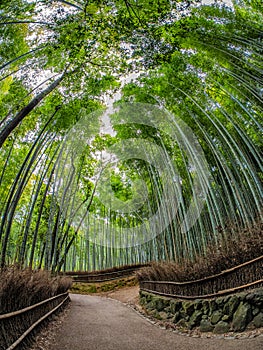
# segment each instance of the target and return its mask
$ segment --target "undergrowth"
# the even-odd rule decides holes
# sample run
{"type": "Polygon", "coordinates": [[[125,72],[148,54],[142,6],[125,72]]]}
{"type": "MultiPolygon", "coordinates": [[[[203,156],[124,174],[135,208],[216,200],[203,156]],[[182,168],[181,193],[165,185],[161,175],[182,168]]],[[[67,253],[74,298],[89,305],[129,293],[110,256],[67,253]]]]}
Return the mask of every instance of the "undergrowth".
{"type": "Polygon", "coordinates": [[[136,272],[136,276],[139,281],[148,280],[161,281],[189,281],[199,279],[219,273],[225,270],[236,266],[263,255],[263,223],[259,221],[248,229],[244,230],[240,233],[239,238],[233,237],[230,232],[221,240],[217,246],[211,244],[207,249],[206,256],[197,257],[195,262],[189,261],[185,261],[179,264],[173,261],[152,262],[149,266],[143,268],[136,272]]]}
{"type": "Polygon", "coordinates": [[[80,294],[86,294],[101,293],[118,290],[120,288],[133,286],[137,284],[137,279],[134,277],[127,277],[129,278],[124,278],[108,282],[92,283],[83,283],[79,282],[73,283],[73,284],[70,291],[73,293],[80,294]]]}
{"type": "Polygon", "coordinates": [[[65,292],[72,286],[72,278],[61,276],[52,277],[50,273],[51,272],[40,270],[33,271],[29,269],[20,269],[14,266],[5,268],[0,271],[0,314],[3,314],[15,311],[37,303],[41,301],[65,292]]]}

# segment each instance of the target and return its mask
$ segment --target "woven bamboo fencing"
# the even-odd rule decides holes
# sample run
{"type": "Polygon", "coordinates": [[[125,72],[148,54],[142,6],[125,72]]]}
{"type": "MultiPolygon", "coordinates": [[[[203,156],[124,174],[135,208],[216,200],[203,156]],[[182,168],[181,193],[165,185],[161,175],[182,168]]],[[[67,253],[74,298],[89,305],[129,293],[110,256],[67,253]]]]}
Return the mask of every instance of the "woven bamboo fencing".
{"type": "Polygon", "coordinates": [[[131,276],[135,273],[134,272],[142,267],[146,266],[146,264],[138,265],[140,264],[132,266],[118,268],[113,271],[106,272],[108,271],[103,272],[99,272],[101,271],[89,273],[90,272],[66,272],[66,275],[71,277],[72,279],[73,277],[74,282],[93,283],[105,282],[131,276]]]}
{"type": "Polygon", "coordinates": [[[12,350],[16,348],[27,348],[30,343],[32,335],[38,326],[46,320],[59,309],[69,301],[69,296],[67,292],[45,300],[33,305],[20,310],[15,311],[7,314],[0,314],[0,350],[12,350]]]}
{"type": "Polygon", "coordinates": [[[221,273],[201,279],[183,282],[163,281],[140,281],[140,289],[160,295],[185,299],[208,298],[230,294],[232,293],[257,287],[263,287],[263,255],[257,258],[227,270],[221,272],[221,273]]]}

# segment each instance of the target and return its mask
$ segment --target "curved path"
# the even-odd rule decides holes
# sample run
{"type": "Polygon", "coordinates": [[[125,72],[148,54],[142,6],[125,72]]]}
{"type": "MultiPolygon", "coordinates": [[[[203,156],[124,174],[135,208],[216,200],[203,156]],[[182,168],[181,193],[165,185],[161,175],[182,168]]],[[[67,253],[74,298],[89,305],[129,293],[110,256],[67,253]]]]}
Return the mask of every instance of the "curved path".
{"type": "Polygon", "coordinates": [[[263,337],[258,337],[250,339],[220,339],[216,338],[210,339],[188,337],[163,329],[152,324],[138,314],[132,309],[117,301],[98,296],[78,295],[71,294],[71,305],[66,317],[57,333],[55,337],[55,343],[51,350],[159,350],[263,350],[263,337]]]}

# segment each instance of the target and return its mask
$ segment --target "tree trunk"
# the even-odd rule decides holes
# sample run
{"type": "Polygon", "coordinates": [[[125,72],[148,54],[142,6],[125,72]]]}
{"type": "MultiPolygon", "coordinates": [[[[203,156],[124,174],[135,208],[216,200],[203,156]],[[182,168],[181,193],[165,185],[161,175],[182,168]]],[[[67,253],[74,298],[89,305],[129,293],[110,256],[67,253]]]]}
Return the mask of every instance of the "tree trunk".
{"type": "Polygon", "coordinates": [[[62,267],[65,262],[66,257],[69,251],[69,250],[77,236],[83,222],[87,213],[89,210],[93,201],[93,199],[95,195],[97,184],[98,183],[96,183],[94,188],[85,213],[81,220],[72,237],[67,245],[66,245],[64,253],[60,260],[57,264],[57,266],[54,266],[54,270],[55,268],[58,273],[60,271],[62,267]]]}
{"type": "Polygon", "coordinates": [[[51,92],[58,86],[65,76],[65,73],[64,73],[43,91],[36,96],[31,100],[31,102],[15,115],[13,119],[8,123],[0,133],[0,148],[1,148],[6,139],[17,126],[34,108],[51,92]]]}

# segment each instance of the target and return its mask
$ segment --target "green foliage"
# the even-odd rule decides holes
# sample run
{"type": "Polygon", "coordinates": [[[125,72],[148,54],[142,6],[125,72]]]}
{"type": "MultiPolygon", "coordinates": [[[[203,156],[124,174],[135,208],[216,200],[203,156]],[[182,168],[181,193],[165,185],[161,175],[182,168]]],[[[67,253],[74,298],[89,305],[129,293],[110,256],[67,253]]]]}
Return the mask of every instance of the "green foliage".
{"type": "MultiPolygon", "coordinates": [[[[201,1],[139,1],[131,0],[101,1],[12,1],[1,2],[0,54],[1,66],[0,97],[1,132],[8,131],[0,156],[0,192],[2,264],[19,260],[21,264],[54,268],[75,266],[79,257],[81,266],[98,268],[131,259],[141,261],[164,258],[170,259],[193,258],[196,253],[204,253],[208,241],[224,234],[218,228],[233,220],[245,226],[258,215],[262,204],[262,20],[262,3],[256,0],[234,1],[234,9],[223,6],[199,6],[201,1]],[[112,135],[100,135],[98,114],[92,113],[102,107],[104,97],[122,89],[122,95],[120,102],[138,102],[162,105],[177,118],[183,120],[195,135],[203,150],[212,176],[209,197],[204,207],[199,224],[194,227],[187,237],[180,234],[177,222],[172,223],[160,237],[133,250],[113,250],[90,243],[88,233],[99,228],[91,225],[86,233],[74,224],[75,203],[79,201],[85,204],[88,212],[100,219],[101,229],[107,231],[114,225],[120,229],[118,237],[121,241],[122,229],[143,224],[157,209],[164,190],[164,182],[155,167],[140,159],[130,159],[120,162],[114,170],[109,170],[110,186],[106,198],[114,198],[125,206],[132,202],[135,193],[143,192],[140,180],[144,180],[149,199],[133,212],[123,213],[106,208],[97,196],[96,171],[100,165],[99,156],[110,147],[130,138],[149,141],[164,149],[178,175],[182,189],[178,218],[183,215],[191,202],[196,174],[187,153],[167,132],[140,123],[118,125],[118,113],[111,118],[116,124],[112,135]],[[74,160],[74,152],[63,155],[64,138],[82,118],[87,118],[87,141],[78,162],[74,160]],[[10,124],[21,111],[26,111],[17,126],[9,131],[10,124]],[[128,85],[122,78],[129,73],[135,73],[136,79],[128,85]],[[73,157],[59,173],[56,167],[68,157],[73,157]],[[61,79],[47,94],[43,94],[60,75],[61,79]],[[56,197],[56,186],[64,188],[61,198],[56,197]],[[28,113],[27,109],[35,97],[40,99],[28,113]],[[65,171],[67,186],[63,186],[60,176],[65,171]]],[[[81,147],[77,140],[72,140],[73,146],[81,147]]]]}
{"type": "Polygon", "coordinates": [[[129,278],[126,278],[118,279],[114,281],[110,282],[102,282],[94,284],[84,283],[77,282],[72,284],[71,291],[72,292],[79,294],[85,294],[102,293],[106,293],[112,291],[118,290],[124,287],[127,287],[137,285],[137,280],[133,277],[129,278]]]}

